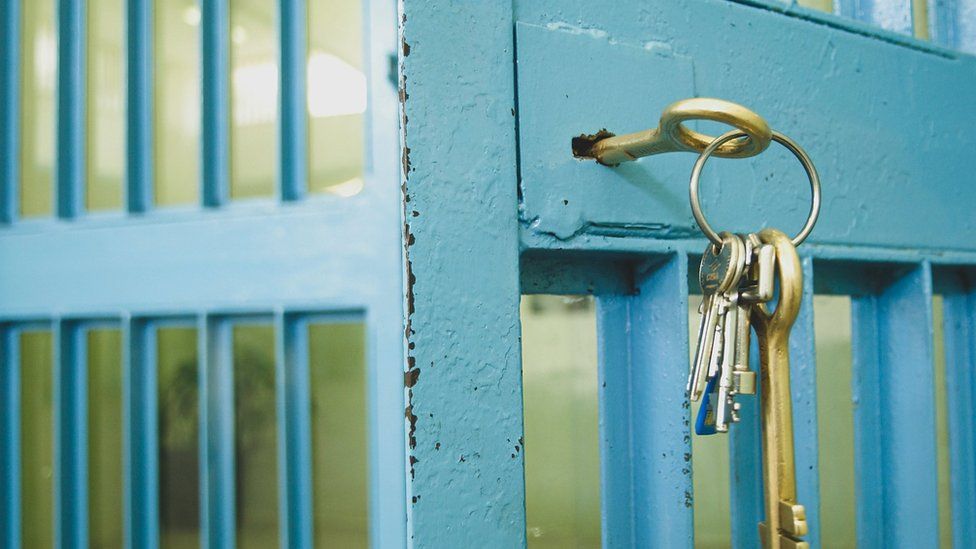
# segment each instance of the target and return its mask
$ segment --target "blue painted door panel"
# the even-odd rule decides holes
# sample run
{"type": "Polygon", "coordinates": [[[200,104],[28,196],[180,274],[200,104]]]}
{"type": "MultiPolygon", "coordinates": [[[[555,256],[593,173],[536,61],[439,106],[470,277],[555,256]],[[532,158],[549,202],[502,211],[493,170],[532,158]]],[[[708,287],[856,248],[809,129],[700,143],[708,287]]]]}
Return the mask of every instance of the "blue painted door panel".
{"type": "MultiPolygon", "coordinates": [[[[949,409],[971,409],[973,299],[976,227],[972,213],[976,139],[976,62],[966,29],[973,25],[972,1],[928,2],[929,43],[910,37],[916,23],[909,0],[835,1],[835,14],[822,14],[785,0],[668,0],[600,2],[558,1],[402,3],[400,16],[400,84],[407,311],[408,533],[414,547],[526,546],[523,469],[522,435],[518,293],[592,294],[598,303],[602,522],[605,547],[690,547],[694,543],[689,429],[683,385],[688,366],[687,304],[696,291],[695,264],[705,244],[688,209],[687,184],[694,155],[663,155],[612,168],[571,157],[571,138],[603,129],[622,134],[654,127],[664,106],[692,95],[720,97],[751,107],[806,148],[821,172],[824,195],[823,217],[801,251],[806,293],[790,342],[798,491],[811,525],[810,546],[821,544],[813,292],[852,295],[855,348],[854,394],[864,403],[856,416],[860,546],[925,547],[938,545],[931,302],[934,292],[947,295],[947,350],[955,357],[949,409]],[[919,383],[899,383],[909,374],[919,383]]],[[[714,225],[730,230],[753,230],[763,225],[798,229],[808,209],[808,188],[796,160],[774,146],[768,154],[744,161],[713,161],[705,172],[704,205],[714,225]]],[[[756,404],[743,403],[743,422],[730,435],[733,547],[756,547],[763,510],[756,404]]],[[[966,545],[976,532],[976,514],[970,505],[974,448],[963,433],[951,448],[952,476],[967,486],[954,487],[952,517],[956,545],[966,545]]],[[[703,124],[697,129],[717,135],[719,126],[703,124]]]]}
{"type": "MultiPolygon", "coordinates": [[[[365,154],[362,191],[351,197],[306,193],[310,161],[323,152],[309,143],[306,67],[308,60],[308,1],[275,1],[277,20],[274,90],[278,90],[276,180],[269,198],[234,202],[230,196],[230,4],[223,0],[205,0],[180,12],[184,24],[201,29],[199,104],[186,110],[201,116],[200,198],[196,206],[157,209],[153,203],[154,136],[153,59],[153,0],[127,0],[124,19],[125,105],[123,211],[93,214],[85,211],[87,80],[85,2],[57,1],[58,86],[55,206],[52,218],[19,219],[20,151],[21,0],[0,4],[0,222],[0,423],[0,547],[27,546],[21,535],[21,401],[38,395],[20,395],[19,335],[29,330],[50,332],[53,345],[54,423],[44,435],[54,440],[53,533],[59,547],[86,547],[89,543],[89,399],[85,334],[91,327],[118,330],[121,341],[122,457],[119,528],[128,547],[159,547],[161,512],[156,328],[178,326],[196,330],[199,421],[200,505],[200,546],[233,548],[240,515],[235,507],[235,426],[233,326],[258,322],[272,327],[274,335],[264,350],[273,360],[272,416],[277,497],[265,503],[277,511],[278,531],[268,533],[284,547],[312,547],[314,527],[309,325],[313,323],[364,323],[367,448],[352,449],[351,455],[368,455],[368,541],[375,547],[405,547],[406,506],[403,401],[403,332],[396,88],[390,83],[390,61],[395,52],[395,3],[384,0],[362,2],[361,45],[368,107],[362,119],[365,154]]],[[[336,457],[351,449],[329,449],[336,457]]]]}
{"type": "MultiPolygon", "coordinates": [[[[531,2],[517,4],[518,89],[522,203],[521,220],[529,230],[564,241],[581,234],[677,239],[699,235],[687,205],[687,181],[695,156],[688,154],[656,157],[610,169],[569,155],[571,137],[603,129],[622,134],[656,126],[660,111],[673,101],[692,96],[719,97],[744,104],[767,118],[771,126],[795,138],[813,157],[823,181],[824,208],[811,242],[939,249],[974,249],[976,226],[969,211],[944,208],[946,197],[969,198],[965,183],[976,170],[975,102],[962,99],[976,95],[976,61],[972,57],[878,31],[866,32],[865,26],[795,8],[782,13],[767,6],[716,0],[647,3],[531,2]],[[924,230],[911,221],[921,212],[938,212],[926,217],[924,230]]],[[[704,173],[703,206],[715,224],[729,230],[748,230],[765,224],[798,231],[808,206],[809,191],[797,162],[774,145],[771,153],[744,162],[714,161],[704,173]]]]}

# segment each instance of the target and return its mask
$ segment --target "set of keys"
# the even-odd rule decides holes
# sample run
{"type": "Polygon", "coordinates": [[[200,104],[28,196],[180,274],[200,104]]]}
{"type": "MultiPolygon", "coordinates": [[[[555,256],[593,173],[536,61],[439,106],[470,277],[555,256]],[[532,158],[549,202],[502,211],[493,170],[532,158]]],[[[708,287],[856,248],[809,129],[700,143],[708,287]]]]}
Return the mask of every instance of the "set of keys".
{"type": "Polygon", "coordinates": [[[751,333],[750,309],[754,304],[771,301],[774,291],[775,252],[772,245],[762,243],[757,234],[739,235],[722,232],[720,246],[709,244],[703,254],[698,278],[704,295],[698,311],[702,317],[694,362],[686,388],[692,401],[697,401],[704,395],[695,426],[696,434],[707,435],[728,431],[730,424],[738,421],[739,404],[734,401],[738,394],[751,395],[756,392],[756,373],[749,368],[751,333]]]}
{"type": "Polygon", "coordinates": [[[809,176],[812,194],[810,215],[802,230],[792,239],[777,229],[764,229],[758,233],[743,235],[715,232],[706,221],[698,197],[699,178],[706,159],[727,142],[748,136],[742,130],[733,130],[715,139],[701,154],[693,169],[690,188],[692,210],[696,220],[710,242],[703,254],[699,275],[703,296],[700,311],[702,316],[696,352],[686,389],[692,401],[702,400],[695,426],[696,434],[707,435],[728,431],[731,424],[739,421],[737,396],[759,393],[762,434],[762,457],[764,485],[765,519],[758,527],[763,546],[768,549],[807,549],[810,545],[802,539],[809,531],[804,506],[797,502],[789,357],[789,336],[802,304],[803,280],[801,264],[796,248],[809,235],[820,212],[820,180],[808,156],[796,143],[778,132],[772,131],[772,139],[786,147],[798,158],[809,176]],[[756,334],[760,361],[758,375],[749,368],[751,332],[756,334]],[[775,310],[767,306],[776,294],[775,310]]]}

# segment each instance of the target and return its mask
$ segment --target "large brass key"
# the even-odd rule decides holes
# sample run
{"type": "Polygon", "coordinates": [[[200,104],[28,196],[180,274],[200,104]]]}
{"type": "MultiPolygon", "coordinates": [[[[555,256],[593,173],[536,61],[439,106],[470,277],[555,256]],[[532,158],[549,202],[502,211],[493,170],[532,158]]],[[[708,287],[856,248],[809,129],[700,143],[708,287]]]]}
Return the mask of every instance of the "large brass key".
{"type": "Polygon", "coordinates": [[[789,335],[801,305],[803,286],[801,264],[794,245],[788,236],[776,229],[765,229],[758,234],[761,241],[774,247],[779,285],[779,298],[775,309],[771,314],[763,303],[752,307],[752,324],[757,334],[760,356],[760,379],[763,467],[765,494],[765,522],[759,525],[763,546],[768,549],[808,548],[809,544],[801,539],[808,531],[804,506],[797,504],[791,395],[790,388],[789,335]]]}

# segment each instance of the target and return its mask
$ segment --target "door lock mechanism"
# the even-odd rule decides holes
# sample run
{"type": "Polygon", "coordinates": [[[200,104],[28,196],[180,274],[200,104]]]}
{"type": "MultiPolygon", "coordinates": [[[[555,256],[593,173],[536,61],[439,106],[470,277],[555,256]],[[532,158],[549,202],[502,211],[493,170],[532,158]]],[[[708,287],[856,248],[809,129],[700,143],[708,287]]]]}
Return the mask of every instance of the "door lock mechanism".
{"type": "Polygon", "coordinates": [[[747,158],[763,152],[770,143],[773,134],[767,122],[760,116],[744,106],[725,100],[713,98],[691,98],[678,101],[667,107],[660,116],[659,127],[623,135],[615,135],[605,130],[592,135],[582,135],[572,139],[573,155],[579,158],[592,158],[605,165],[612,166],[654,154],[683,151],[700,153],[716,138],[688,129],[683,123],[692,120],[708,120],[728,124],[744,132],[745,136],[725,143],[714,151],[715,156],[730,158],[747,158]]]}

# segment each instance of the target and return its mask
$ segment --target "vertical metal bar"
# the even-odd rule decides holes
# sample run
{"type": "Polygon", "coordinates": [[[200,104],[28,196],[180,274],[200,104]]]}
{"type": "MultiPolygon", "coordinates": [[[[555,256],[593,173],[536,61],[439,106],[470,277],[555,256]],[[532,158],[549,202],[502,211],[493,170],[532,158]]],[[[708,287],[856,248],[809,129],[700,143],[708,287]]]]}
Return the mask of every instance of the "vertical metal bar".
{"type": "Polygon", "coordinates": [[[2,432],[0,436],[0,546],[19,549],[21,542],[21,446],[21,397],[20,366],[18,332],[10,327],[2,327],[0,331],[0,428],[2,432]]]}
{"type": "Polygon", "coordinates": [[[635,547],[634,535],[633,468],[631,430],[631,352],[628,327],[632,297],[623,295],[608,295],[597,298],[598,371],[601,507],[602,547],[635,547]]]}
{"type": "Polygon", "coordinates": [[[308,130],[306,78],[307,38],[307,8],[305,0],[279,0],[279,11],[280,117],[278,134],[280,151],[279,158],[279,190],[282,201],[293,201],[301,199],[305,195],[308,173],[308,130]]]}
{"type": "Polygon", "coordinates": [[[0,83],[0,132],[0,223],[11,223],[16,219],[18,210],[18,189],[20,178],[20,77],[21,35],[21,9],[20,0],[6,0],[0,4],[0,83]]]}
{"type": "Polygon", "coordinates": [[[84,206],[83,200],[85,180],[86,146],[86,48],[85,25],[87,2],[83,0],[58,0],[57,24],[58,28],[58,60],[56,156],[56,208],[58,217],[66,219],[74,218],[83,212],[84,206]]]}
{"type": "Polygon", "coordinates": [[[928,0],[929,28],[931,40],[940,45],[970,53],[976,53],[976,0],[928,0]]]}
{"type": "Polygon", "coordinates": [[[836,0],[835,5],[835,13],[874,25],[880,28],[904,34],[913,35],[913,23],[912,0],[836,0]]]}
{"type": "Polygon", "coordinates": [[[307,321],[300,317],[279,312],[275,317],[276,349],[276,373],[278,436],[279,485],[281,508],[281,546],[291,548],[312,548],[311,436],[310,397],[307,321]]]}
{"type": "Polygon", "coordinates": [[[976,424],[970,411],[973,407],[976,377],[976,291],[967,287],[963,292],[944,294],[944,331],[949,439],[953,542],[954,547],[964,547],[976,538],[976,443],[974,439],[976,424]]]}
{"type": "Polygon", "coordinates": [[[662,265],[637,274],[637,291],[630,310],[631,386],[632,409],[630,422],[633,435],[633,476],[635,541],[637,547],[677,547],[689,545],[693,538],[691,454],[688,403],[684,388],[688,370],[688,258],[682,254],[671,255],[662,265]]]}
{"type": "Polygon", "coordinates": [[[883,547],[884,531],[882,503],[884,497],[883,488],[882,453],[881,371],[879,347],[880,339],[878,320],[879,298],[873,295],[852,297],[852,355],[853,359],[852,388],[855,427],[854,436],[856,491],[856,529],[858,547],[883,547]]]}
{"type": "Polygon", "coordinates": [[[125,532],[126,548],[154,548],[159,546],[159,515],[158,508],[159,490],[157,378],[155,350],[156,333],[145,320],[126,318],[123,325],[124,383],[123,387],[125,443],[123,448],[125,473],[125,532]]]}
{"type": "Polygon", "coordinates": [[[71,320],[56,320],[55,325],[55,377],[54,382],[55,404],[55,546],[65,549],[85,548],[88,544],[88,457],[87,453],[88,425],[86,351],[87,347],[83,328],[71,320]]]}
{"type": "MultiPolygon", "coordinates": [[[[757,385],[757,395],[738,399],[741,405],[740,412],[740,421],[729,433],[730,474],[732,515],[731,520],[732,546],[737,549],[760,547],[758,525],[765,517],[763,488],[761,422],[758,394],[760,390],[757,385]]],[[[753,370],[759,373],[758,345],[754,344],[751,347],[750,363],[753,370]]]]}
{"type": "Polygon", "coordinates": [[[602,541],[604,547],[675,547],[691,545],[693,539],[692,482],[688,402],[683,389],[688,367],[687,259],[683,254],[674,254],[661,263],[639,273],[635,295],[611,295],[598,298],[599,379],[600,408],[602,541]]]}
{"type": "Polygon", "coordinates": [[[235,472],[234,439],[234,399],[231,325],[224,319],[202,316],[198,325],[198,351],[201,358],[200,377],[200,458],[202,544],[211,549],[232,549],[235,545],[235,472]]]}
{"type": "Polygon", "coordinates": [[[895,279],[876,296],[859,296],[852,300],[855,416],[855,437],[858,509],[858,546],[934,547],[938,545],[938,515],[932,317],[932,279],[930,263],[923,262],[895,279]]]}
{"type": "Polygon", "coordinates": [[[152,47],[153,39],[152,8],[153,0],[127,0],[126,53],[127,57],[126,86],[127,109],[126,114],[126,198],[127,208],[130,213],[144,212],[152,206],[152,160],[153,58],[152,47]]]}
{"type": "Polygon", "coordinates": [[[229,21],[228,0],[200,0],[201,9],[202,57],[201,75],[202,81],[202,131],[201,154],[202,203],[204,207],[219,207],[227,202],[229,195],[229,95],[228,91],[229,65],[229,50],[228,33],[229,21]]]}
{"type": "Polygon", "coordinates": [[[800,313],[794,324],[790,337],[790,375],[793,417],[796,478],[798,502],[804,506],[810,532],[806,539],[813,549],[819,547],[820,532],[819,509],[820,511],[816,368],[814,328],[814,282],[813,261],[811,257],[803,257],[802,262],[804,289],[800,313]]]}

